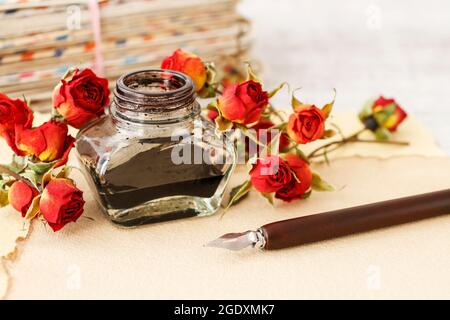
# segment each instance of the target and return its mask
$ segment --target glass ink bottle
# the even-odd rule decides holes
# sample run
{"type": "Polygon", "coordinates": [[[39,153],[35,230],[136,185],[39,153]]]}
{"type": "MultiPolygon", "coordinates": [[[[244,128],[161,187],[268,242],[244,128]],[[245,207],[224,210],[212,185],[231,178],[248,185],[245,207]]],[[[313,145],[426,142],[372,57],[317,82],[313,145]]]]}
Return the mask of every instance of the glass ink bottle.
{"type": "Polygon", "coordinates": [[[196,101],[195,87],[192,80],[182,73],[166,70],[155,69],[133,72],[124,75],[117,81],[113,100],[106,115],[90,124],[78,133],[76,148],[79,160],[97,200],[109,219],[116,224],[127,227],[188,217],[211,215],[219,209],[227,183],[234,168],[236,156],[233,143],[227,136],[216,132],[214,124],[202,117],[200,104],[196,101]]]}

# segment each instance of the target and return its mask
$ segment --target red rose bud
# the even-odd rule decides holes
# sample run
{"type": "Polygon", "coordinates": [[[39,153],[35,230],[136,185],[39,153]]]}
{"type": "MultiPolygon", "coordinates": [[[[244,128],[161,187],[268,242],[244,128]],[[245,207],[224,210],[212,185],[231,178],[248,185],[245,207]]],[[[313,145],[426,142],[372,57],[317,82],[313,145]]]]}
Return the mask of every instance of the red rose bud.
{"type": "Polygon", "coordinates": [[[161,68],[181,72],[191,77],[194,82],[197,91],[200,91],[203,87],[206,81],[207,75],[205,66],[201,59],[197,55],[178,49],[172,53],[172,55],[167,57],[163,60],[161,64],[161,68]]]}
{"type": "Polygon", "coordinates": [[[9,190],[8,195],[8,200],[12,207],[16,210],[22,213],[22,215],[24,218],[34,198],[39,194],[38,190],[37,190],[26,183],[22,181],[17,181],[12,184],[9,190]]]}
{"type": "Polygon", "coordinates": [[[295,176],[290,182],[276,192],[275,197],[282,200],[286,202],[291,202],[292,200],[301,199],[305,194],[311,190],[312,178],[312,172],[308,164],[301,158],[294,154],[286,154],[284,158],[290,169],[294,172],[295,176]]]}
{"type": "Polygon", "coordinates": [[[71,180],[65,179],[54,179],[47,184],[41,196],[39,207],[43,216],[50,226],[55,232],[63,228],[67,223],[74,222],[81,216],[84,210],[84,201],[82,195],[82,191],[75,187],[71,180]]]}
{"type": "Polygon", "coordinates": [[[51,120],[36,128],[29,129],[18,126],[16,128],[16,144],[18,149],[29,155],[34,156],[43,162],[51,162],[57,160],[61,160],[54,166],[56,167],[66,163],[70,151],[74,144],[74,138],[68,135],[68,128],[65,123],[51,120]]]}
{"type": "Polygon", "coordinates": [[[387,129],[392,132],[396,131],[397,127],[404,121],[408,114],[398,105],[394,99],[386,99],[381,95],[374,103],[372,107],[374,114],[381,112],[390,106],[394,106],[394,111],[380,124],[387,129]]]}
{"type": "Polygon", "coordinates": [[[22,126],[26,128],[31,128],[33,120],[33,114],[31,110],[25,102],[19,99],[15,100],[11,99],[5,95],[0,93],[0,136],[4,138],[9,146],[10,146],[17,155],[21,156],[26,155],[16,147],[15,142],[15,126],[18,125],[22,126]]]}
{"type": "Polygon", "coordinates": [[[236,123],[245,124],[252,124],[260,120],[262,110],[268,105],[268,93],[262,90],[261,84],[252,80],[250,80],[240,84],[233,84],[224,88],[222,96],[218,99],[218,106],[224,118],[236,123]]]}
{"type": "Polygon", "coordinates": [[[78,68],[69,71],[55,88],[53,94],[53,105],[60,115],[64,117],[69,125],[79,129],[94,119],[104,114],[104,108],[108,105],[110,92],[107,79],[98,77],[91,69],[86,69],[80,72],[78,68]]]}
{"type": "Polygon", "coordinates": [[[287,132],[290,138],[299,144],[303,144],[311,142],[321,138],[324,133],[326,116],[322,110],[313,105],[303,105],[295,110],[293,114],[289,118],[287,128],[287,132]]]}
{"type": "Polygon", "coordinates": [[[291,169],[289,168],[287,163],[284,160],[277,156],[269,156],[262,159],[258,159],[256,163],[254,164],[250,173],[251,182],[256,190],[262,193],[271,193],[276,192],[282,188],[291,181],[292,177],[291,169]]]}

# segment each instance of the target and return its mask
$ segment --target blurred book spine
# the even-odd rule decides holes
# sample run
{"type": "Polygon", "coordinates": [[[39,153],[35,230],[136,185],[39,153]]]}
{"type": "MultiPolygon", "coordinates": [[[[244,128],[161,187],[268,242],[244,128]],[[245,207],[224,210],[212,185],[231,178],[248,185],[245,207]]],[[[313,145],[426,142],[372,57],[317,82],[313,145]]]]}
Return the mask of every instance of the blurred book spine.
{"type": "Polygon", "coordinates": [[[70,66],[94,68],[98,64],[96,50],[101,49],[102,71],[113,86],[116,79],[124,72],[143,68],[158,67],[163,58],[178,47],[198,54],[205,60],[221,61],[230,57],[246,60],[250,44],[248,33],[248,24],[236,11],[237,0],[110,0],[86,1],[56,0],[0,0],[0,91],[13,97],[25,97],[32,102],[32,107],[39,110],[51,108],[51,90],[70,66]],[[95,38],[95,19],[98,19],[99,32],[101,40],[95,38]],[[97,18],[92,13],[93,2],[97,7],[99,14],[97,18]]]}

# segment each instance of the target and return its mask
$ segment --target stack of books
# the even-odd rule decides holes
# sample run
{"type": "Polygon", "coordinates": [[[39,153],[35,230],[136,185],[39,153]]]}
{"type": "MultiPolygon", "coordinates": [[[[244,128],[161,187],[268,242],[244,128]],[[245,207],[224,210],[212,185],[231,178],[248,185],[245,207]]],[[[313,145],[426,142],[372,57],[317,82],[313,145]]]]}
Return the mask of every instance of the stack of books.
{"type": "Polygon", "coordinates": [[[109,79],[111,87],[120,75],[126,72],[144,68],[158,67],[163,58],[177,48],[181,48],[199,54],[204,60],[219,61],[231,56],[246,59],[249,47],[248,24],[236,11],[237,0],[99,0],[95,1],[47,0],[0,0],[0,91],[13,97],[26,97],[34,109],[48,109],[51,105],[50,101],[52,89],[68,68],[73,66],[94,68],[109,79]]]}

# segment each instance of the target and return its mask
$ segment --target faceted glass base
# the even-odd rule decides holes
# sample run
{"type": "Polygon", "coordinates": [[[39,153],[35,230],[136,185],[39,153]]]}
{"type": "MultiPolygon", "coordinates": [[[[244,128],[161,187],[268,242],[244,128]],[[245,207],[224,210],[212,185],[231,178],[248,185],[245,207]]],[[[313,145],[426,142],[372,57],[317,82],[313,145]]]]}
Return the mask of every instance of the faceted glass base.
{"type": "Polygon", "coordinates": [[[214,196],[206,198],[187,196],[174,196],[152,200],[134,207],[125,209],[115,209],[107,208],[102,206],[107,216],[113,223],[123,227],[134,227],[146,224],[161,222],[198,216],[206,216],[211,215],[217,212],[224,194],[225,188],[229,178],[229,174],[226,174],[220,183],[214,196]]]}

